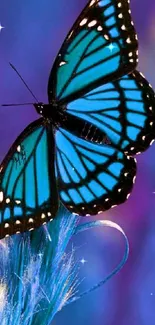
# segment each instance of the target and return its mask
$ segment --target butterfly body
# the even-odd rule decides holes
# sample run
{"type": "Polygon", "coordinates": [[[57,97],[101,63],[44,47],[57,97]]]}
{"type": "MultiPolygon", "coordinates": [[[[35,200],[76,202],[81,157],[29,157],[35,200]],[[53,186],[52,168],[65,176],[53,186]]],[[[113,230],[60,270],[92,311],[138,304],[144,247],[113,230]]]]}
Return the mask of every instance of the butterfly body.
{"type": "Polygon", "coordinates": [[[50,74],[48,85],[48,94],[49,104],[35,103],[34,107],[41,118],[28,126],[16,140],[0,167],[0,238],[19,232],[33,229],[53,219],[56,215],[60,200],[72,213],[84,216],[98,214],[124,202],[129,198],[136,178],[136,160],[133,155],[146,150],[155,139],[155,98],[154,91],[144,77],[135,69],[138,62],[138,47],[137,36],[131,19],[128,0],[91,0],[78,18],[63,44],[56,59],[50,74]]]}
{"type": "Polygon", "coordinates": [[[61,127],[71,132],[75,135],[79,136],[79,131],[80,133],[80,137],[87,139],[90,141],[94,141],[101,144],[101,143],[105,143],[110,144],[109,140],[103,132],[97,131],[96,127],[91,124],[91,123],[83,121],[77,117],[72,116],[68,114],[67,109],[65,106],[61,106],[60,104],[53,100],[52,104],[48,104],[38,103],[34,104],[35,110],[36,108],[37,113],[43,117],[45,123],[51,124],[54,128],[55,129],[59,129],[57,128],[61,127]]]}

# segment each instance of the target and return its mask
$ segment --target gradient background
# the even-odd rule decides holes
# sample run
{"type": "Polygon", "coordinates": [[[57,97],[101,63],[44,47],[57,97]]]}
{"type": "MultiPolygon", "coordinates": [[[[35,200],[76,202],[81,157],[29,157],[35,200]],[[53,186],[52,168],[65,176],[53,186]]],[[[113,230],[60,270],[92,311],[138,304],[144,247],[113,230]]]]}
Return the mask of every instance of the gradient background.
{"type": "MultiPolygon", "coordinates": [[[[59,325],[155,325],[155,199],[155,149],[155,143],[147,152],[138,157],[138,175],[136,184],[130,199],[123,205],[105,213],[102,218],[112,220],[119,223],[127,233],[130,243],[130,258],[122,271],[103,287],[76,303],[67,307],[57,315],[53,324],[59,325]]],[[[18,68],[22,75],[36,95],[41,101],[47,102],[47,86],[48,76],[54,59],[68,31],[83,7],[88,2],[84,0],[4,0],[0,0],[0,23],[5,27],[0,34],[0,103],[19,103],[32,101],[31,96],[8,64],[9,60],[18,68]]],[[[88,287],[92,284],[105,276],[119,261],[122,256],[124,246],[120,235],[113,230],[105,229],[92,231],[77,238],[75,242],[77,247],[76,258],[80,260],[83,256],[88,261],[81,266],[80,277],[86,279],[82,282],[81,290],[88,287]]],[[[131,0],[132,14],[139,37],[140,49],[140,69],[155,88],[155,2],[151,0],[131,0]]],[[[0,108],[0,160],[4,157],[9,147],[26,125],[36,118],[33,106],[28,107],[0,108]]]]}

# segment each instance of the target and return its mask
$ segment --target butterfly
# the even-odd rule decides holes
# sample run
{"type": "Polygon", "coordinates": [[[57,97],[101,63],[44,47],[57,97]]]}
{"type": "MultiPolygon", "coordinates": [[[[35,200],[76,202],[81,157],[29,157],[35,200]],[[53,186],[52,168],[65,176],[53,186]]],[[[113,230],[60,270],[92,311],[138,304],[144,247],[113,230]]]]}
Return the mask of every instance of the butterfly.
{"type": "Polygon", "coordinates": [[[0,168],[0,238],[28,230],[30,231],[41,225],[53,220],[56,215],[60,201],[73,213],[83,216],[98,214],[124,202],[131,193],[136,176],[136,160],[133,156],[147,149],[155,138],[154,124],[155,120],[155,96],[151,86],[141,74],[135,70],[138,62],[138,43],[127,0],[91,0],[86,6],[75,23],[64,42],[53,65],[48,82],[48,90],[49,104],[34,103],[35,109],[41,117],[29,125],[17,139],[9,151],[0,168]]]}

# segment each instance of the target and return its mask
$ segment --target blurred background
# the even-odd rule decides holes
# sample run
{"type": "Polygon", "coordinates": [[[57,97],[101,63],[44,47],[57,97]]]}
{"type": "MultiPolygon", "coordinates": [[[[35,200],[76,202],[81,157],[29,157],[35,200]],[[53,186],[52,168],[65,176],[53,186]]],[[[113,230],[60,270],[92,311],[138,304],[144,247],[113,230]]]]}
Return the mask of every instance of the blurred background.
{"type": "MultiPolygon", "coordinates": [[[[155,143],[147,152],[138,157],[138,173],[136,185],[129,200],[123,205],[105,213],[100,218],[113,220],[121,225],[128,236],[130,243],[130,254],[128,262],[122,271],[103,287],[78,302],[67,307],[56,316],[53,324],[58,325],[132,325],[155,325],[155,193],[155,147],[155,143]]],[[[49,73],[54,59],[66,35],[80,12],[87,2],[86,0],[22,0],[0,0],[0,24],[5,27],[0,34],[0,103],[19,103],[32,101],[31,96],[7,62],[13,62],[40,101],[47,102],[47,85],[49,73]]],[[[80,278],[84,279],[79,289],[84,290],[100,279],[113,269],[121,259],[124,249],[122,237],[114,231],[105,228],[104,230],[96,230],[79,236],[73,240],[76,250],[76,259],[80,266],[80,278]]],[[[140,59],[139,68],[150,82],[155,90],[155,2],[151,0],[131,0],[132,13],[139,38],[140,50],[140,59]]],[[[35,119],[36,115],[32,106],[25,107],[0,107],[0,160],[2,160],[7,151],[17,136],[29,123],[35,119]]]]}

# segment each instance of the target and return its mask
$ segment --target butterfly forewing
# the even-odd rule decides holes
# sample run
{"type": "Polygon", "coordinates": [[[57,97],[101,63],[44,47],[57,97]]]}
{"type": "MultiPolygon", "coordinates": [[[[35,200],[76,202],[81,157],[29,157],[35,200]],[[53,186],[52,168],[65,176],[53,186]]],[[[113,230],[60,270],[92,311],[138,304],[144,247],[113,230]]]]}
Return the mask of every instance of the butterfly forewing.
{"type": "Polygon", "coordinates": [[[49,99],[50,103],[54,98],[62,102],[68,102],[75,98],[100,85],[111,80],[111,81],[120,77],[124,74],[132,71],[135,67],[137,63],[137,47],[138,49],[137,39],[130,14],[129,5],[127,0],[104,0],[106,1],[97,0],[95,1],[90,1],[77,20],[67,37],[57,57],[50,75],[48,89],[49,99]]]}
{"type": "Polygon", "coordinates": [[[15,142],[6,157],[1,166],[0,185],[0,238],[3,238],[4,236],[11,235],[17,232],[22,232],[27,230],[31,230],[37,227],[55,217],[58,207],[58,202],[56,184],[54,169],[54,143],[52,127],[46,124],[44,125],[43,120],[41,119],[28,126],[15,142]]]}

